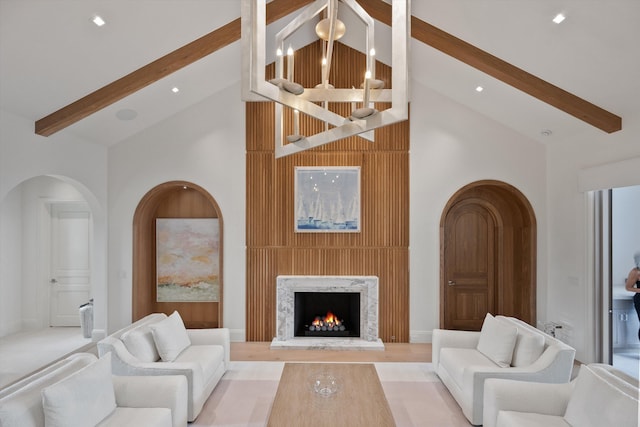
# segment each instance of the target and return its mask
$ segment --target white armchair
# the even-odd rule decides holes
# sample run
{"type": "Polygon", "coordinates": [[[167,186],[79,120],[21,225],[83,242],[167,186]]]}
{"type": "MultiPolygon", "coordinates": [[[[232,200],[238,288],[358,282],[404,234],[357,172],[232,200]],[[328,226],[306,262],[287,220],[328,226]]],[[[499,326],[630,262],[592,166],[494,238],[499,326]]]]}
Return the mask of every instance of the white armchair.
{"type": "Polygon", "coordinates": [[[213,390],[226,371],[230,361],[230,341],[229,330],[225,328],[205,329],[185,329],[179,314],[175,313],[168,317],[163,313],[152,313],[98,342],[98,350],[100,355],[112,352],[112,372],[117,375],[151,376],[182,375],[186,377],[188,385],[188,421],[194,421],[213,390]]]}
{"type": "Polygon", "coordinates": [[[552,384],[500,379],[489,379],[485,382],[483,423],[484,427],[519,427],[523,426],[534,427],[597,427],[610,426],[623,427],[638,427],[638,401],[639,391],[637,379],[632,378],[608,365],[599,364],[581,365],[577,378],[570,383],[560,384],[552,384]]]}

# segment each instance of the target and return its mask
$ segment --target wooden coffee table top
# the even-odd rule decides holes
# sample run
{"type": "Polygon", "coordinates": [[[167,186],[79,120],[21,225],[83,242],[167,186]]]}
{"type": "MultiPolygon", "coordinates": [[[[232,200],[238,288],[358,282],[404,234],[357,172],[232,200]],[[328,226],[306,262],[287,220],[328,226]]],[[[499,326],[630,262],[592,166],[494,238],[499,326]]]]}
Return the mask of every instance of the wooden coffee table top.
{"type": "Polygon", "coordinates": [[[286,363],[279,384],[267,425],[273,427],[294,426],[298,427],[337,426],[364,426],[368,427],[379,426],[396,426],[373,364],[327,363],[286,363]],[[341,388],[336,394],[326,397],[319,395],[312,390],[313,377],[320,373],[325,373],[337,378],[341,388]]]}

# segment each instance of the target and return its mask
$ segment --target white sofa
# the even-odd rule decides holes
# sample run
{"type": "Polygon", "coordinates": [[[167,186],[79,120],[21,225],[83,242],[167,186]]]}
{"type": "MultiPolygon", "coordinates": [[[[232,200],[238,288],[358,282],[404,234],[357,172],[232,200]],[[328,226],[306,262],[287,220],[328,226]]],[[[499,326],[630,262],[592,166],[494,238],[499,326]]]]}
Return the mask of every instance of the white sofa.
{"type": "Polygon", "coordinates": [[[576,350],[562,342],[516,318],[487,314],[481,331],[467,331],[434,329],[432,339],[432,361],[435,371],[460,406],[467,419],[475,426],[483,423],[483,401],[484,381],[489,378],[501,378],[550,383],[565,383],[570,381],[576,350]]]}
{"type": "Polygon", "coordinates": [[[153,313],[112,334],[97,343],[100,356],[112,352],[112,371],[117,375],[155,376],[162,375],[185,375],[188,385],[188,419],[191,423],[199,414],[205,402],[227,369],[230,361],[230,341],[229,330],[225,328],[205,329],[186,329],[178,313],[174,312],[170,317],[163,313],[153,313]]]}
{"type": "Polygon", "coordinates": [[[109,355],[99,360],[94,354],[78,353],[57,362],[19,381],[0,391],[0,427],[58,427],[91,426],[182,427],[187,425],[187,384],[184,376],[168,376],[149,379],[137,377],[119,377],[111,375],[111,361],[109,355]]]}
{"type": "Polygon", "coordinates": [[[639,423],[639,391],[638,380],[623,373],[608,365],[601,364],[581,365],[576,379],[567,384],[527,383],[513,380],[489,379],[485,383],[484,412],[484,427],[602,427],[606,426],[625,427],[637,427],[639,423]]]}

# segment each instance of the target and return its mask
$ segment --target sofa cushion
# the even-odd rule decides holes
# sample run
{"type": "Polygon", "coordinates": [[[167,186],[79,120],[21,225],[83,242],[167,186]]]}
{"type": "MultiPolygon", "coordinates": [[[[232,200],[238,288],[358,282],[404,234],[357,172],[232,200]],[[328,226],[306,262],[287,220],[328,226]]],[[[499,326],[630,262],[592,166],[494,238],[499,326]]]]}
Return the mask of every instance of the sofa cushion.
{"type": "Polygon", "coordinates": [[[516,326],[508,324],[506,321],[500,321],[494,317],[489,313],[487,313],[482,326],[478,343],[477,350],[486,356],[498,365],[502,367],[508,367],[510,366],[516,341],[518,330],[516,326]]]}
{"type": "Polygon", "coordinates": [[[470,367],[491,367],[496,368],[496,364],[481,353],[477,349],[461,348],[441,348],[441,359],[439,369],[445,370],[453,380],[461,388],[463,388],[463,381],[464,371],[470,367]]]}
{"type": "Polygon", "coordinates": [[[560,416],[533,413],[527,413],[512,411],[500,411],[497,418],[496,427],[538,427],[542,426],[547,427],[572,427],[560,416]]]}
{"type": "Polygon", "coordinates": [[[157,362],[160,358],[151,330],[147,324],[133,329],[126,332],[120,337],[127,349],[131,354],[142,362],[157,362]]]}
{"type": "Polygon", "coordinates": [[[174,361],[179,354],[185,349],[191,345],[183,320],[178,312],[174,311],[170,316],[156,323],[149,325],[157,349],[161,359],[166,362],[174,361]]]}
{"type": "Polygon", "coordinates": [[[125,426],[148,427],[172,427],[172,421],[171,410],[168,408],[134,408],[118,407],[111,415],[95,427],[118,427],[125,426]]]}
{"type": "Polygon", "coordinates": [[[196,363],[200,366],[204,378],[204,382],[208,382],[222,363],[223,363],[224,353],[224,347],[217,345],[193,345],[184,350],[175,360],[175,362],[191,362],[196,363]]]}
{"type": "Polygon", "coordinates": [[[111,354],[109,353],[102,358],[72,374],[57,383],[42,390],[42,402],[46,427],[79,427],[96,425],[112,413],[116,407],[115,395],[111,375],[111,354]]]}
{"type": "Polygon", "coordinates": [[[544,350],[545,341],[545,337],[541,334],[531,331],[526,330],[522,328],[518,328],[517,336],[512,358],[511,365],[515,367],[520,367],[529,366],[538,359],[544,350]]]}
{"type": "Polygon", "coordinates": [[[573,426],[594,427],[608,426],[625,427],[637,427],[638,417],[638,390],[622,379],[602,369],[594,369],[589,366],[581,365],[573,392],[570,397],[565,416],[566,421],[573,426]]]}

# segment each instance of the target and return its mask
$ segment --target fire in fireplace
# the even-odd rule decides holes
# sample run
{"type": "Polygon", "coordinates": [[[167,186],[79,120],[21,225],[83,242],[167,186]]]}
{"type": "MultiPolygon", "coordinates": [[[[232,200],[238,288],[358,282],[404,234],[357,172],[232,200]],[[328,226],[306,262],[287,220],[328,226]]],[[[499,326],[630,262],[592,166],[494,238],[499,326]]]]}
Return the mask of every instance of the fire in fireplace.
{"type": "Polygon", "coordinates": [[[360,293],[340,292],[296,292],[294,304],[295,336],[314,337],[360,337],[360,293]]]}
{"type": "Polygon", "coordinates": [[[338,319],[330,310],[325,317],[316,316],[309,327],[308,330],[312,332],[319,331],[345,331],[346,327],[342,320],[338,319]]]}

